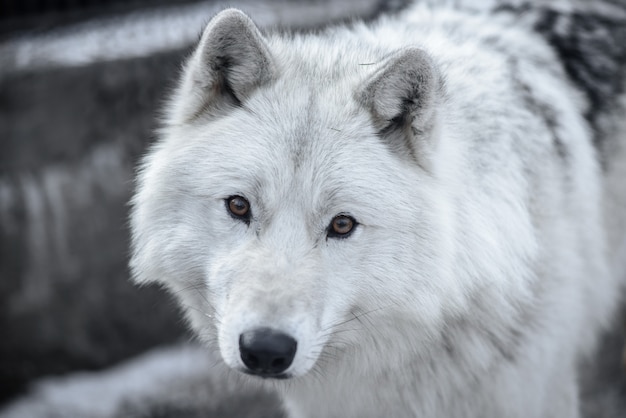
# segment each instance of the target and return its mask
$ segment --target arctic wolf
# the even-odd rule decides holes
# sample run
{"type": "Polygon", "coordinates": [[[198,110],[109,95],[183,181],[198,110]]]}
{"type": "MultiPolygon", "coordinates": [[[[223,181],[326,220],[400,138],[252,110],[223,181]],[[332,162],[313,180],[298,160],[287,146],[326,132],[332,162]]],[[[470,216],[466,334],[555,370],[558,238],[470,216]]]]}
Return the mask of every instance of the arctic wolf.
{"type": "Polygon", "coordinates": [[[399,16],[383,18],[372,24],[354,23],[309,34],[262,33],[247,15],[235,9],[224,10],[209,22],[166,109],[160,138],[142,163],[132,210],[133,254],[131,264],[136,283],[159,282],[176,295],[198,337],[219,353],[225,367],[252,385],[270,382],[282,395],[291,417],[579,417],[578,362],[593,350],[598,332],[608,324],[618,303],[619,283],[611,272],[603,215],[602,171],[595,146],[594,85],[573,78],[579,68],[565,66],[562,52],[538,32],[558,34],[557,19],[504,7],[490,13],[419,5],[399,16]]]}

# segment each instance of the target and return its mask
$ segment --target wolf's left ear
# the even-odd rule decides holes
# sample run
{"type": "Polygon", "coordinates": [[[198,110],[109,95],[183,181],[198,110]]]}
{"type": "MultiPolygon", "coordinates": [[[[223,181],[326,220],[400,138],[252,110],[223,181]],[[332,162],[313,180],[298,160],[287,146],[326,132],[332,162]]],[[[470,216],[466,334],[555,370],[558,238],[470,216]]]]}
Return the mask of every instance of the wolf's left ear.
{"type": "Polygon", "coordinates": [[[375,127],[394,150],[404,154],[410,153],[425,169],[428,165],[428,156],[432,151],[433,131],[435,127],[435,117],[443,86],[439,73],[431,59],[425,51],[412,47],[398,52],[388,59],[357,93],[357,99],[370,113],[375,127]]]}
{"type": "Polygon", "coordinates": [[[236,9],[226,9],[215,16],[208,24],[203,33],[198,46],[186,66],[181,87],[178,92],[179,96],[176,101],[177,118],[187,121],[201,114],[220,115],[241,104],[259,87],[275,79],[276,68],[264,38],[257,27],[247,15],[236,9]]]}

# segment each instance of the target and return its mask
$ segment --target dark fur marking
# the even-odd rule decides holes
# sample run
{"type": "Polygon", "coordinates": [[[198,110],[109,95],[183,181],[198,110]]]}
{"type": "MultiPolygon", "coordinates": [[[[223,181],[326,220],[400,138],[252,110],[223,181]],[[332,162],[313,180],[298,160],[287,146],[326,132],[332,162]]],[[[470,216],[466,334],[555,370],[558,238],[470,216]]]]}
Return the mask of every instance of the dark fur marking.
{"type": "Polygon", "coordinates": [[[602,148],[603,135],[599,122],[600,115],[614,107],[616,100],[624,91],[624,79],[626,75],[626,16],[626,3],[611,2],[610,5],[616,10],[622,12],[611,15],[590,11],[586,12],[576,11],[571,13],[558,11],[544,7],[534,7],[528,4],[520,6],[500,6],[494,11],[512,13],[519,16],[531,14],[534,22],[533,29],[545,38],[558,55],[568,76],[587,96],[590,104],[585,116],[594,131],[593,144],[598,148],[602,148]]]}
{"type": "Polygon", "coordinates": [[[454,346],[447,333],[445,331],[442,335],[442,344],[444,349],[450,358],[452,359],[456,357],[456,350],[454,346]]]}
{"type": "Polygon", "coordinates": [[[548,103],[541,102],[535,98],[529,86],[517,77],[515,63],[513,63],[514,72],[513,73],[513,79],[519,89],[523,101],[528,109],[543,120],[546,127],[550,133],[555,151],[562,161],[566,161],[569,156],[569,152],[565,144],[559,135],[558,130],[558,116],[555,109],[551,107],[548,103]]]}
{"type": "Polygon", "coordinates": [[[398,153],[403,156],[407,155],[416,160],[417,160],[417,154],[413,142],[415,137],[422,133],[419,133],[412,124],[413,120],[412,109],[415,109],[416,105],[420,100],[420,96],[419,91],[413,91],[411,95],[403,100],[400,113],[394,118],[388,121],[387,125],[378,132],[380,136],[386,138],[392,152],[398,153]]]}
{"type": "Polygon", "coordinates": [[[229,73],[233,65],[231,57],[225,56],[218,56],[212,66],[212,68],[219,76],[216,88],[218,92],[230,99],[233,106],[238,107],[242,107],[242,100],[236,95],[232,86],[229,80],[229,73]]]}
{"type": "MultiPolygon", "coordinates": [[[[462,361],[463,355],[463,347],[457,347],[447,334],[455,335],[464,334],[465,336],[472,335],[476,336],[486,344],[493,348],[500,357],[510,362],[515,362],[518,355],[523,346],[523,341],[526,337],[521,331],[514,326],[503,330],[503,332],[497,333],[487,328],[479,321],[471,321],[466,318],[457,318],[448,322],[446,329],[442,332],[440,341],[441,347],[446,353],[451,361],[462,361]]],[[[522,323],[521,319],[525,316],[520,312],[520,317],[515,325],[522,323]]],[[[518,326],[522,329],[522,325],[518,326]]]]}
{"type": "Polygon", "coordinates": [[[403,111],[400,115],[387,122],[389,123],[379,132],[379,136],[385,138],[385,142],[389,147],[391,151],[401,156],[408,156],[413,159],[417,160],[416,153],[413,142],[413,135],[415,135],[412,128],[411,121],[412,120],[407,111],[403,111]]]}
{"type": "Polygon", "coordinates": [[[519,348],[518,345],[519,345],[515,337],[517,334],[512,333],[507,336],[507,339],[499,338],[495,333],[491,331],[487,331],[487,337],[492,346],[499,352],[502,357],[512,363],[515,360],[517,352],[519,348]]]}
{"type": "Polygon", "coordinates": [[[606,17],[585,15],[578,13],[567,16],[569,25],[567,33],[560,33],[555,26],[559,17],[555,11],[545,10],[542,16],[535,26],[535,30],[544,35],[557,52],[562,60],[567,73],[575,83],[581,87],[588,97],[591,105],[586,115],[587,119],[594,125],[599,113],[605,110],[613,104],[616,97],[623,92],[623,75],[626,64],[626,20],[612,20],[606,17]]]}

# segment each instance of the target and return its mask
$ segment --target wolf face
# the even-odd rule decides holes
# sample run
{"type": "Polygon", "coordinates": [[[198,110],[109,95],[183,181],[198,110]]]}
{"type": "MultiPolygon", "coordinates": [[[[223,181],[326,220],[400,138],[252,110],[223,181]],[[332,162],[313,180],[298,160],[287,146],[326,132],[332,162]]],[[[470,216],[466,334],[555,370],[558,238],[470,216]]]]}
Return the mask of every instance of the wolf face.
{"type": "Polygon", "coordinates": [[[173,102],[162,135],[163,139],[147,158],[141,170],[132,218],[134,253],[131,263],[137,282],[160,281],[176,293],[200,338],[217,345],[224,361],[230,368],[266,377],[300,376],[312,369],[324,351],[347,347],[356,352],[365,327],[358,317],[366,314],[370,326],[398,327],[397,321],[406,317],[417,318],[419,334],[412,339],[417,346],[431,338],[443,316],[463,305],[464,294],[455,282],[448,263],[452,251],[450,213],[430,160],[441,132],[437,127],[437,104],[443,93],[435,68],[425,53],[416,49],[403,50],[383,59],[378,68],[357,67],[350,74],[318,83],[324,73],[282,66],[254,25],[240,12],[229,9],[212,20],[185,71],[183,82],[173,102]]]}

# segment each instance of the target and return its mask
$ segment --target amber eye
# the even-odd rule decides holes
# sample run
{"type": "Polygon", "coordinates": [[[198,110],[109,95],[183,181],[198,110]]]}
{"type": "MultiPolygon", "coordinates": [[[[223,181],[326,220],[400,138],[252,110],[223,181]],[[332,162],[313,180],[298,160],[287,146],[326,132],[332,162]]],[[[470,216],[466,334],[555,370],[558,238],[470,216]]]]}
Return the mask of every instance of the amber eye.
{"type": "Polygon", "coordinates": [[[250,205],[248,201],[244,198],[240,196],[232,196],[226,199],[226,203],[227,209],[232,216],[245,221],[249,221],[250,215],[250,205]]]}
{"type": "Polygon", "coordinates": [[[330,225],[329,224],[328,233],[327,233],[329,237],[338,238],[345,238],[351,234],[357,224],[357,222],[351,216],[345,215],[338,215],[333,218],[330,225]]]}

